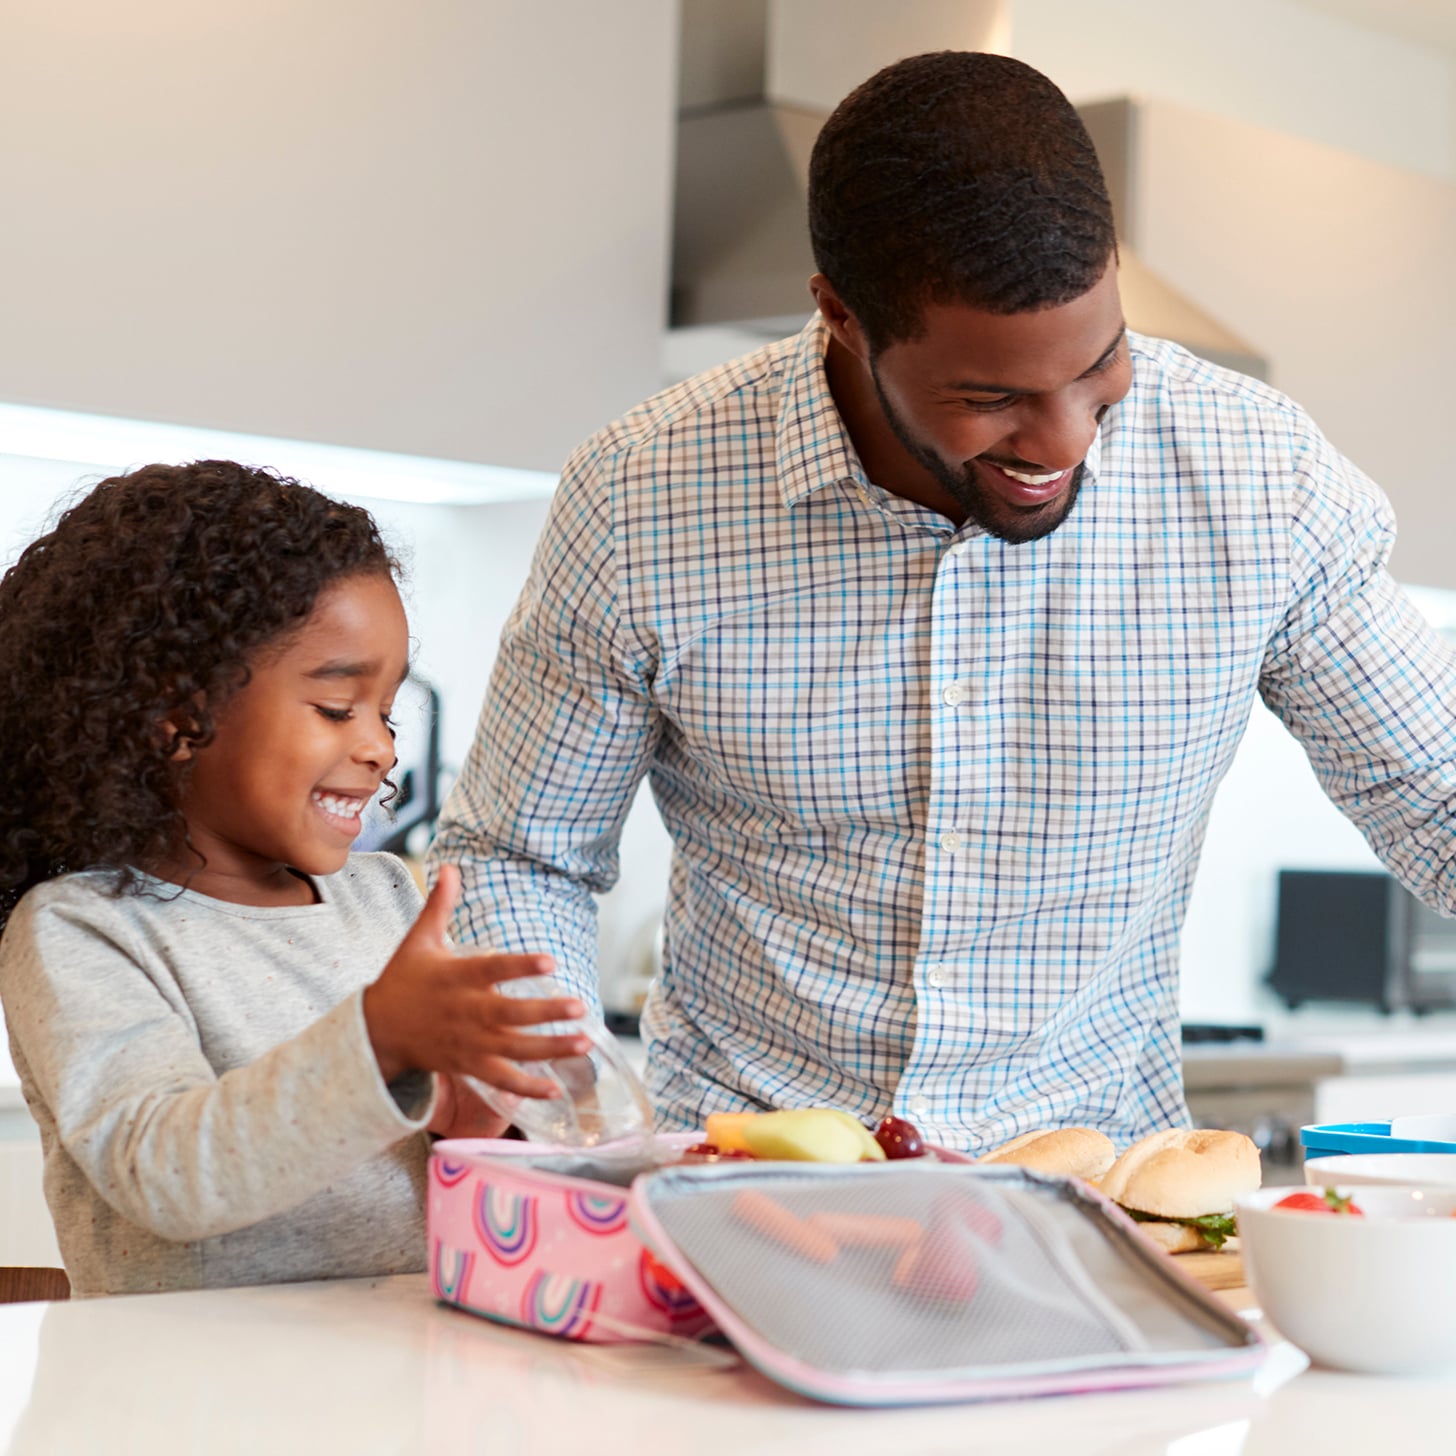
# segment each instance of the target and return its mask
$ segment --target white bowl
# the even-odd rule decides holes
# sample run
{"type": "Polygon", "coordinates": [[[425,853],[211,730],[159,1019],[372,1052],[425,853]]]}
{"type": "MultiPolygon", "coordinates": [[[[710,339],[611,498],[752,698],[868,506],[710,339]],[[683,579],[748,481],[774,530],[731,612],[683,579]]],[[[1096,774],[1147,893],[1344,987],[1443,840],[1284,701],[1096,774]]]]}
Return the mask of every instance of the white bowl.
{"type": "Polygon", "coordinates": [[[1456,1154],[1432,1153],[1392,1153],[1324,1156],[1307,1160],[1303,1166],[1307,1185],[1318,1187],[1340,1185],[1393,1185],[1411,1187],[1456,1187],[1456,1154]]]}
{"type": "Polygon", "coordinates": [[[1296,1191],[1286,1187],[1262,1189],[1237,1201],[1236,1213],[1246,1276],[1260,1306],[1277,1331],[1318,1363],[1340,1369],[1376,1373],[1398,1373],[1456,1367],[1456,1190],[1334,1185],[1341,1194],[1350,1193],[1365,1216],[1277,1210],[1271,1206],[1296,1191]]]}

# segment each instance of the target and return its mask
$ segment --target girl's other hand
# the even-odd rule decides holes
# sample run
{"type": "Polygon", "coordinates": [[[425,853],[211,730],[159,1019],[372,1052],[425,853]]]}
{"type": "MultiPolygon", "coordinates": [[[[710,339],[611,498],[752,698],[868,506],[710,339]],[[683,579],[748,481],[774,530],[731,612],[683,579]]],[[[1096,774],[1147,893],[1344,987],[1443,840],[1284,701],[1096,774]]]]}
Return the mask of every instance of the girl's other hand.
{"type": "Polygon", "coordinates": [[[533,1035],[524,1029],[544,1023],[573,1021],[587,1014],[584,1004],[574,997],[524,998],[502,993],[497,986],[508,980],[552,974],[556,966],[550,956],[500,953],[457,954],[445,939],[461,883],[455,866],[444,866],[423,910],[376,981],[364,990],[363,1006],[367,1031],[384,1080],[389,1083],[408,1070],[471,1075],[496,1087],[526,1097],[549,1098],[560,1094],[551,1080],[527,1075],[517,1064],[586,1055],[591,1044],[587,1035],[533,1035]]]}
{"type": "Polygon", "coordinates": [[[497,1112],[460,1078],[442,1073],[437,1079],[438,1086],[435,1106],[427,1131],[445,1138],[499,1138],[511,1124],[508,1117],[497,1112]]]}

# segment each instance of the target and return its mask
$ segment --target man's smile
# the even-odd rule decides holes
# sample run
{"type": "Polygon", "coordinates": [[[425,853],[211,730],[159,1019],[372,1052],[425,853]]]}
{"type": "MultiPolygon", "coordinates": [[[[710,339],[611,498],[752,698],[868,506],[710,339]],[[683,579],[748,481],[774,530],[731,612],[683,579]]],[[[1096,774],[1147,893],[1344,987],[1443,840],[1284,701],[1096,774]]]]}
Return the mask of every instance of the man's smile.
{"type": "Polygon", "coordinates": [[[1010,504],[1025,507],[1039,506],[1059,496],[1071,482],[1075,468],[1051,473],[1034,474],[1015,470],[982,459],[968,463],[980,467],[989,475],[991,488],[1010,504]]]}

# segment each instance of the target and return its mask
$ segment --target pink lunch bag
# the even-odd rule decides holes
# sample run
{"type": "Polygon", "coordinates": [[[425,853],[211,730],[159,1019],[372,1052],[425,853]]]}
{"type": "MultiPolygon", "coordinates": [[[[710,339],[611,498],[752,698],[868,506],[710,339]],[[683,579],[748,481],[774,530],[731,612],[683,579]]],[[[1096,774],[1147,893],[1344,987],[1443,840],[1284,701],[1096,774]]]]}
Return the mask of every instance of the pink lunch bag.
{"type": "MultiPolygon", "coordinates": [[[[514,1140],[464,1139],[437,1142],[430,1158],[427,1216],[430,1270],[434,1292],[439,1299],[486,1318],[571,1339],[603,1343],[698,1337],[713,1331],[713,1322],[676,1276],[643,1246],[628,1223],[628,1184],[645,1167],[627,1151],[616,1157],[610,1144],[588,1152],[514,1140]]],[[[660,1140],[684,1148],[698,1139],[690,1134],[660,1140]]]]}

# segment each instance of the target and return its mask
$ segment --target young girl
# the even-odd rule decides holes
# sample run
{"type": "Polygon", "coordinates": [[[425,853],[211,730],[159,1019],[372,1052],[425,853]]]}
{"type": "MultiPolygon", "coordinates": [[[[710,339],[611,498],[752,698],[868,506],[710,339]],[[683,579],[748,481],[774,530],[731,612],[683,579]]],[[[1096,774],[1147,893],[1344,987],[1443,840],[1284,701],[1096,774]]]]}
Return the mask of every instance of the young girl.
{"type": "Polygon", "coordinates": [[[0,988],[14,1061],[43,1140],[46,1194],[75,1294],[90,1295],[421,1270],[425,1265],[422,1210],[428,1131],[497,1132],[500,1124],[448,1074],[468,1073],[525,1096],[550,1092],[513,1063],[584,1053],[585,1038],[530,1034],[521,1028],[583,1015],[580,1002],[501,996],[496,982],[551,970],[542,956],[454,955],[443,940],[459,879],[446,869],[425,907],[405,867],[391,855],[349,853],[365,807],[394,765],[390,708],[408,664],[408,632],[391,559],[369,514],[286,479],[226,462],[149,467],[103,482],[26,551],[0,582],[0,925],[0,988]]]}

